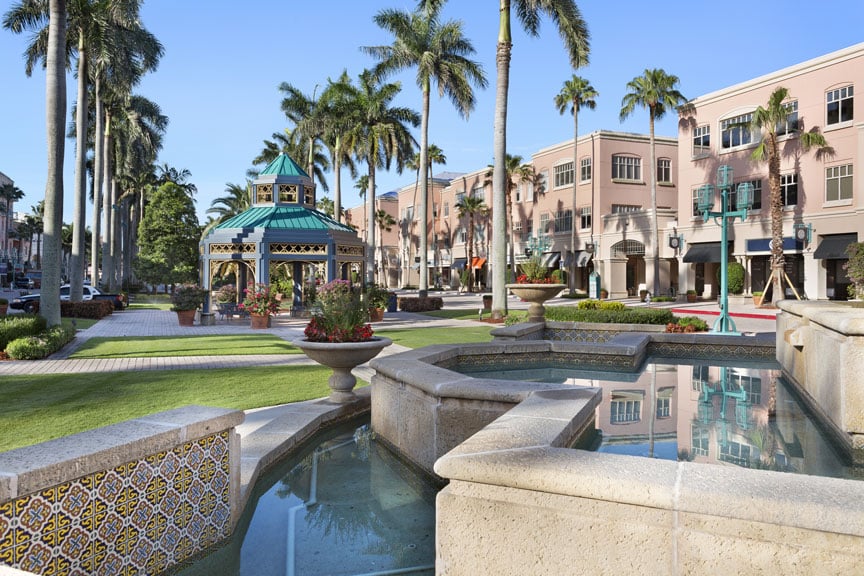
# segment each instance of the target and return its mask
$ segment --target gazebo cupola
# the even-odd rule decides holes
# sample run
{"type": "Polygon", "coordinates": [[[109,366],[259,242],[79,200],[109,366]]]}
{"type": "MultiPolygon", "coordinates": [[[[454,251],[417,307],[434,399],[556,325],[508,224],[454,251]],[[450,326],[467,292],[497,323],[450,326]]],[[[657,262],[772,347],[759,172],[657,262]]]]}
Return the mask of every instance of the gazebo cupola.
{"type": "Polygon", "coordinates": [[[257,206],[288,205],[297,205],[314,209],[316,201],[315,192],[315,187],[307,173],[287,154],[280,153],[259,175],[252,183],[253,205],[257,206]]]}

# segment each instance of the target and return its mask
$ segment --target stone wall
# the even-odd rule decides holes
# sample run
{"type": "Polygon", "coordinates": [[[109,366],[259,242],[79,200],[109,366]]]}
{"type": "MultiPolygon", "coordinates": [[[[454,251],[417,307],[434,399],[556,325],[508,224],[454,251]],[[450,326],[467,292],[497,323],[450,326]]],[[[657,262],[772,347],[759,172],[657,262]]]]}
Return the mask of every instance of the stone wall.
{"type": "Polygon", "coordinates": [[[0,454],[0,565],[45,574],[92,574],[157,573],[187,558],[229,535],[239,514],[239,439],[233,429],[243,421],[243,412],[191,405],[0,454]]]}

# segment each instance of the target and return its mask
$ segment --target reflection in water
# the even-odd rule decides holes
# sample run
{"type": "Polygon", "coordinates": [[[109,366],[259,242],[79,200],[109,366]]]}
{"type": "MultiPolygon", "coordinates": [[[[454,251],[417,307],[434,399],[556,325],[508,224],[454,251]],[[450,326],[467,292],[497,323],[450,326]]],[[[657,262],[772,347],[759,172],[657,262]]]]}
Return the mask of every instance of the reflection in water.
{"type": "MultiPolygon", "coordinates": [[[[503,378],[601,387],[604,395],[596,413],[596,423],[601,439],[597,446],[597,451],[648,457],[847,478],[862,478],[862,469],[849,463],[797,401],[775,364],[738,366],[690,365],[647,363],[641,374],[572,370],[560,366],[528,369],[490,371],[486,368],[480,376],[487,378],[503,378]]],[[[468,367],[459,372],[472,373],[468,367]]]]}
{"type": "Polygon", "coordinates": [[[247,527],[241,543],[232,554],[223,550],[233,547],[229,544],[181,574],[185,576],[201,574],[227,574],[240,576],[299,575],[349,575],[377,573],[400,574],[434,574],[434,506],[435,488],[410,470],[383,447],[374,442],[373,435],[365,426],[329,439],[293,462],[271,481],[272,486],[261,494],[247,527]]]}

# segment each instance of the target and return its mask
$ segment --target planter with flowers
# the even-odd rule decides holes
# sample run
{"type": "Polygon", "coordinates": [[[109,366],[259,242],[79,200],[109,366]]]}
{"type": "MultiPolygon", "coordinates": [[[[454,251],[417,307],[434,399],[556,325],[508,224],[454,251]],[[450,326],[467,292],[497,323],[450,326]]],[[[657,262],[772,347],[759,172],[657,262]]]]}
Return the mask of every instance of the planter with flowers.
{"type": "Polygon", "coordinates": [[[368,310],[362,301],[359,290],[353,288],[349,282],[344,280],[334,280],[318,288],[316,299],[318,310],[307,325],[304,332],[306,338],[293,341],[309,358],[334,370],[328,382],[331,391],[330,400],[339,403],[351,402],[355,397],[353,390],[357,380],[351,373],[352,369],[374,358],[385,347],[393,342],[388,338],[374,337],[372,328],[367,322],[368,310]]]}
{"type": "Polygon", "coordinates": [[[172,308],[177,314],[179,326],[194,326],[195,311],[205,302],[205,291],[194,284],[183,284],[176,287],[171,295],[173,307],[172,308]]]}
{"type": "Polygon", "coordinates": [[[270,290],[269,286],[259,283],[250,283],[244,291],[245,296],[243,302],[237,307],[249,313],[251,320],[251,328],[256,329],[264,329],[270,326],[271,315],[277,313],[279,309],[279,303],[274,294],[270,290]]]}
{"type": "Polygon", "coordinates": [[[539,256],[535,256],[528,261],[522,264],[522,274],[518,276],[515,284],[507,284],[506,287],[515,295],[524,301],[529,302],[528,317],[527,322],[544,322],[545,312],[544,302],[558,295],[567,285],[557,282],[548,273],[546,267],[542,265],[539,256]]]}

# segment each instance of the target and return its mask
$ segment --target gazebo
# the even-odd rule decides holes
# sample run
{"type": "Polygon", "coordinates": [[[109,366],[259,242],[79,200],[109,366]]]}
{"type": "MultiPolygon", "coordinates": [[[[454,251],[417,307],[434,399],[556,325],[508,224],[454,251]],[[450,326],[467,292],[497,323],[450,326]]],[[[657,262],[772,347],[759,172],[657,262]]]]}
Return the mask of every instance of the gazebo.
{"type": "MultiPolygon", "coordinates": [[[[233,274],[240,294],[249,282],[269,284],[272,277],[290,278],[293,286],[292,312],[303,308],[303,284],[340,278],[347,279],[350,271],[363,272],[365,245],[352,228],[315,209],[316,193],[311,178],[287,154],[279,154],[252,183],[252,207],[214,227],[200,242],[200,268],[201,284],[209,294],[215,278],[233,274]]],[[[204,309],[210,310],[209,299],[204,309]]]]}

